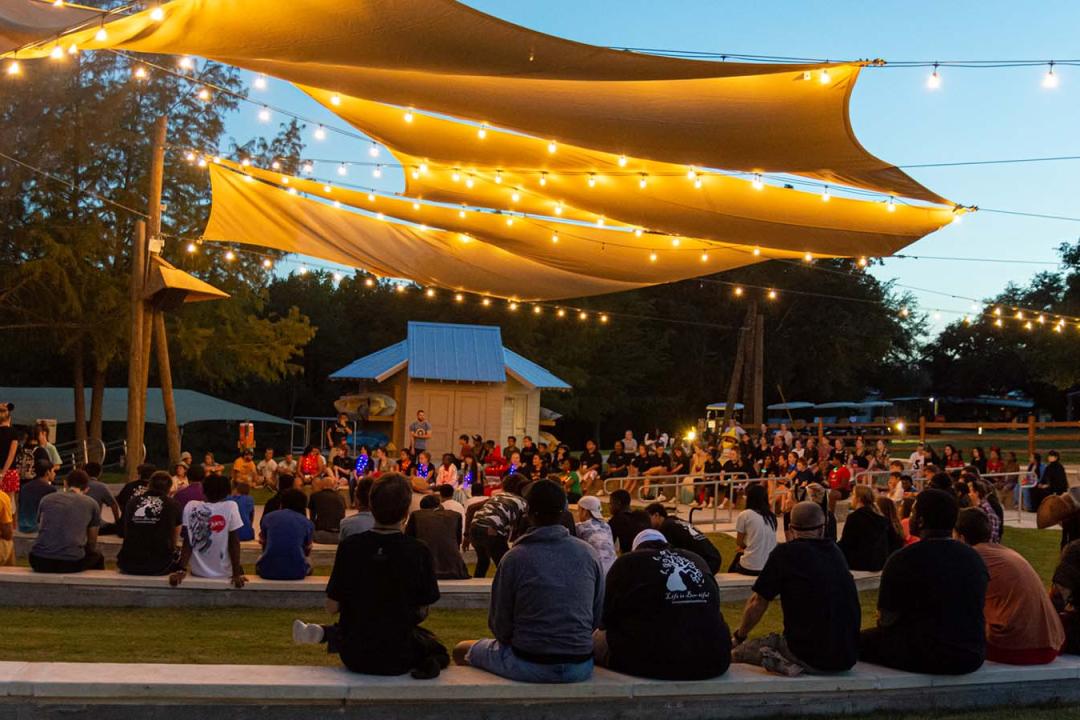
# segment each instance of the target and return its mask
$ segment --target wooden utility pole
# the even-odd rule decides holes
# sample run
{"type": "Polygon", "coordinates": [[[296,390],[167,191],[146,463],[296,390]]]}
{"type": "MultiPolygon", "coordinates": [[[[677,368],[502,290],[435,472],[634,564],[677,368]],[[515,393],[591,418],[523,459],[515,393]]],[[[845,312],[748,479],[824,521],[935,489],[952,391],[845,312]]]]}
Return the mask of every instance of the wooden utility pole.
{"type": "Polygon", "coordinates": [[[764,314],[757,313],[756,317],[754,341],[752,376],[753,376],[751,394],[754,409],[753,422],[755,427],[760,426],[765,420],[764,393],[763,389],[764,371],[764,314]]]}
{"type": "Polygon", "coordinates": [[[748,323],[745,328],[746,338],[741,387],[741,397],[744,407],[742,418],[747,425],[751,423],[760,424],[755,418],[758,414],[753,393],[753,370],[755,363],[757,305],[755,300],[750,303],[748,323]]]}
{"type": "Polygon", "coordinates": [[[128,479],[132,481],[137,475],[137,468],[142,460],[143,434],[145,415],[145,386],[142,385],[144,305],[142,296],[146,261],[146,227],[144,221],[140,220],[135,223],[135,232],[131,254],[131,272],[129,293],[131,316],[131,341],[129,350],[128,397],[126,439],[126,468],[128,479]]]}
{"type": "MultiPolygon", "coordinates": [[[[170,466],[180,460],[180,440],[175,408],[171,374],[171,367],[163,311],[159,308],[150,308],[149,331],[144,341],[147,359],[152,336],[158,363],[159,380],[166,423],[166,435],[170,466]]],[[[163,115],[156,120],[153,131],[150,176],[150,186],[148,194],[148,231],[150,239],[161,239],[161,227],[164,164],[168,117],[163,115]]],[[[148,368],[144,368],[144,377],[148,376],[148,368]]]]}
{"type": "Polygon", "coordinates": [[[725,401],[725,406],[722,424],[719,430],[722,434],[728,425],[733,414],[745,362],[748,330],[751,326],[755,309],[752,305],[748,310],[746,317],[739,333],[732,372],[725,401]]]}

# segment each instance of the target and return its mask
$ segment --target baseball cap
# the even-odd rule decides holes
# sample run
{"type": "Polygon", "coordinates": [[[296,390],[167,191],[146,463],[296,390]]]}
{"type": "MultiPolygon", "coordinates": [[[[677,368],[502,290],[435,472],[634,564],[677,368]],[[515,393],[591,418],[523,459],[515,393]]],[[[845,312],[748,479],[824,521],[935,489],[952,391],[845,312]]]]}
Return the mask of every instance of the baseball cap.
{"type": "Polygon", "coordinates": [[[667,541],[664,535],[660,532],[654,529],[646,529],[638,533],[635,537],[632,543],[632,550],[636,550],[641,545],[645,543],[658,542],[666,543],[667,541]]]}
{"type": "Polygon", "coordinates": [[[813,530],[822,527],[825,523],[825,516],[821,506],[816,503],[808,501],[803,501],[796,504],[792,509],[790,516],[790,527],[795,530],[813,530]]]}
{"type": "Polygon", "coordinates": [[[599,520],[603,520],[603,516],[601,508],[601,503],[598,497],[592,496],[584,496],[578,500],[577,506],[590,512],[593,517],[599,520]]]}

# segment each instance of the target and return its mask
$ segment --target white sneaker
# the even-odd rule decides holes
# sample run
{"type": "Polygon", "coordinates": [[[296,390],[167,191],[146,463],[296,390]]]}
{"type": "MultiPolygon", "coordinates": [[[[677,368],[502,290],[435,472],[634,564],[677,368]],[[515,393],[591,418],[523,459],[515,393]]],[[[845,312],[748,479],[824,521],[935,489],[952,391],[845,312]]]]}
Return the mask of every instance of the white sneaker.
{"type": "Polygon", "coordinates": [[[322,625],[311,623],[306,623],[298,619],[294,621],[292,628],[292,639],[295,644],[317,644],[321,643],[324,637],[324,631],[322,625]]]}
{"type": "Polygon", "coordinates": [[[657,495],[655,499],[656,502],[660,502],[661,503],[666,502],[668,498],[663,494],[662,493],[658,495],[657,495]]]}

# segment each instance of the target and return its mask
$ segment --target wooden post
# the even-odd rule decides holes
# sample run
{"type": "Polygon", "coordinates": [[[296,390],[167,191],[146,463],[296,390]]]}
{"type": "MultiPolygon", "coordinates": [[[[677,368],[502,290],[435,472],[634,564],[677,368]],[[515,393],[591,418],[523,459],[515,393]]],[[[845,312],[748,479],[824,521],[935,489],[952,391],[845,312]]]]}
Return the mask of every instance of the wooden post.
{"type": "MultiPolygon", "coordinates": [[[[128,396],[126,440],[126,468],[129,481],[137,477],[137,468],[141,461],[141,450],[143,442],[143,428],[145,417],[145,409],[140,400],[140,388],[142,388],[143,328],[144,322],[143,283],[146,261],[146,227],[144,221],[140,220],[136,222],[131,257],[131,272],[129,294],[131,310],[131,341],[129,351],[128,396]]],[[[144,389],[141,396],[145,397],[144,389]]]]}
{"type": "Polygon", "coordinates": [[[744,404],[743,421],[749,426],[751,422],[756,426],[761,425],[760,420],[756,420],[758,413],[754,403],[753,388],[753,366],[756,359],[754,353],[756,346],[755,338],[756,332],[756,303],[751,302],[751,306],[753,313],[749,318],[749,322],[745,329],[746,335],[745,351],[741,384],[741,399],[744,404]]]}
{"type": "Polygon", "coordinates": [[[817,436],[818,440],[819,452],[820,454],[820,449],[825,443],[824,423],[821,417],[819,415],[817,423],[817,436]]]}
{"type": "Polygon", "coordinates": [[[926,442],[926,420],[925,416],[920,416],[919,421],[919,440],[922,444],[926,442]]]}
{"type": "Polygon", "coordinates": [[[725,407],[722,424],[718,432],[723,433],[734,412],[734,405],[738,394],[739,384],[743,370],[745,359],[747,339],[747,332],[753,317],[749,310],[739,334],[732,373],[729,383],[728,390],[725,400],[725,407]]]}
{"type": "Polygon", "coordinates": [[[1028,454],[1030,458],[1036,451],[1036,420],[1034,415],[1029,414],[1028,418],[1027,427],[1028,454]]]}
{"type": "MultiPolygon", "coordinates": [[[[163,311],[153,307],[150,320],[151,332],[158,362],[159,381],[165,418],[167,444],[170,466],[179,461],[180,451],[180,433],[177,421],[171,374],[171,366],[163,311]]],[[[156,120],[153,131],[150,173],[150,186],[148,194],[148,231],[151,238],[160,238],[161,230],[163,180],[168,118],[163,115],[156,120]]]]}
{"type": "Polygon", "coordinates": [[[765,422],[765,413],[763,383],[764,375],[764,315],[759,313],[756,317],[756,326],[754,336],[754,353],[752,393],[755,411],[755,427],[765,422]]]}

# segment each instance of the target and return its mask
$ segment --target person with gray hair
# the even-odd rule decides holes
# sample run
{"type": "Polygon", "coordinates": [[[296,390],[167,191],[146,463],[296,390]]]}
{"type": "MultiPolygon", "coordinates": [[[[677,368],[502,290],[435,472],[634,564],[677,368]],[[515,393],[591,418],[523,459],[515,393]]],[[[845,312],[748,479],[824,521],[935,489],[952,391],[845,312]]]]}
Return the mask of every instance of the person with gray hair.
{"type": "Polygon", "coordinates": [[[789,530],[793,539],[774,548],[753,586],[753,592],[745,607],[741,623],[733,634],[732,661],[760,666],[771,672],[792,676],[807,672],[837,672],[849,670],[857,662],[861,613],[857,590],[843,554],[836,543],[824,536],[828,520],[820,504],[803,500],[791,510],[789,530]],[[769,605],[778,595],[781,599],[784,625],[783,634],[774,633],[749,640],[748,636],[764,615],[769,605]]]}

